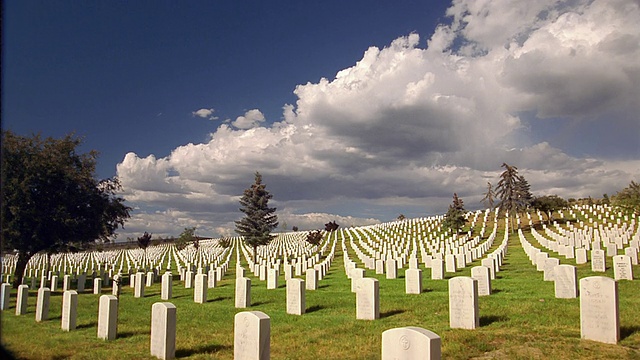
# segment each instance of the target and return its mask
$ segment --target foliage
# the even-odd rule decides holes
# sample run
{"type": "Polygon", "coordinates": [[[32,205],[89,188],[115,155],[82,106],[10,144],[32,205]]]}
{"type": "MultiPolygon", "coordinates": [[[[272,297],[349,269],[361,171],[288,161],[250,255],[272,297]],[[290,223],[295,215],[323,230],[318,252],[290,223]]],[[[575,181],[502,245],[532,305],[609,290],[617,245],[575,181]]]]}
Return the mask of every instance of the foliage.
{"type": "Polygon", "coordinates": [[[124,204],[124,199],[115,195],[121,188],[117,177],[100,181],[95,179],[97,152],[78,153],[77,149],[83,141],[71,134],[59,139],[49,138],[43,139],[38,135],[23,137],[8,131],[2,131],[2,208],[1,212],[2,246],[4,251],[16,251],[19,255],[15,270],[14,288],[21,283],[24,269],[29,259],[35,254],[42,251],[49,253],[80,250],[97,241],[109,242],[118,227],[123,227],[131,209],[124,204]]]}
{"type": "Polygon", "coordinates": [[[544,212],[547,216],[549,225],[553,221],[552,212],[567,208],[570,205],[567,201],[556,195],[549,195],[545,196],[534,197],[530,205],[535,209],[544,212]]]}
{"type": "Polygon", "coordinates": [[[337,221],[331,221],[333,222],[326,223],[325,226],[325,231],[330,232],[332,232],[338,229],[339,225],[335,222],[337,221]]]}
{"type": "Polygon", "coordinates": [[[146,248],[150,245],[151,241],[151,237],[152,235],[146,232],[143,232],[145,233],[141,236],[137,238],[137,243],[140,248],[146,251],[146,248]]]}
{"type": "Polygon", "coordinates": [[[266,245],[274,238],[270,232],[278,226],[277,215],[275,214],[276,208],[268,206],[268,202],[273,196],[270,192],[266,190],[266,185],[262,183],[262,177],[260,173],[256,171],[254,184],[245,190],[243,195],[240,200],[241,207],[240,211],[244,213],[245,217],[240,220],[235,222],[236,226],[236,232],[244,238],[245,243],[252,247],[254,251],[254,261],[256,261],[257,255],[257,246],[266,245]]]}
{"type": "Polygon", "coordinates": [[[517,167],[503,163],[502,165],[505,169],[501,175],[496,188],[496,195],[500,200],[499,205],[501,213],[508,213],[512,222],[511,230],[514,231],[513,220],[515,214],[525,210],[530,204],[532,197],[529,184],[524,177],[519,175],[518,172],[517,167]]]}
{"type": "Polygon", "coordinates": [[[444,217],[443,226],[451,230],[457,234],[464,225],[465,225],[466,221],[465,215],[466,211],[464,207],[463,201],[454,192],[452,204],[449,207],[447,212],[444,217]]]}
{"type": "Polygon", "coordinates": [[[229,237],[224,237],[224,236],[219,239],[219,245],[223,247],[224,248],[229,248],[231,245],[231,238],[229,237]]]}
{"type": "Polygon", "coordinates": [[[297,232],[299,230],[298,226],[293,226],[292,229],[292,231],[297,232]]]}
{"type": "Polygon", "coordinates": [[[311,231],[307,233],[306,240],[309,244],[316,246],[320,244],[322,242],[323,236],[322,231],[318,230],[314,231],[311,231]]]}
{"type": "Polygon", "coordinates": [[[188,243],[192,242],[196,240],[195,233],[196,227],[187,227],[189,228],[184,228],[183,232],[179,235],[178,239],[175,241],[175,245],[178,250],[183,250],[188,244],[188,243]]]}
{"type": "Polygon", "coordinates": [[[397,218],[398,221],[404,221],[406,218],[407,217],[403,214],[400,214],[397,218]]]}
{"type": "Polygon", "coordinates": [[[494,209],[494,200],[496,196],[496,194],[490,182],[487,182],[487,191],[484,195],[483,199],[481,200],[481,204],[482,203],[491,210],[493,211],[494,209]]]}
{"type": "Polygon", "coordinates": [[[637,216],[640,215],[640,184],[633,181],[631,181],[630,185],[625,188],[616,194],[613,201],[614,206],[621,208],[625,212],[631,213],[637,216]]]}

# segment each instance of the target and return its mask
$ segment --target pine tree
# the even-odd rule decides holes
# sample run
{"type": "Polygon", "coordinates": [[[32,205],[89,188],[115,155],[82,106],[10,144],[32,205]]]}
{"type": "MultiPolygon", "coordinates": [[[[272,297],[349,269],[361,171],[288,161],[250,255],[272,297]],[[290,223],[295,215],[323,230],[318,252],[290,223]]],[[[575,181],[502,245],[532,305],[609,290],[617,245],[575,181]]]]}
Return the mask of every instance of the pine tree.
{"type": "Polygon", "coordinates": [[[249,188],[245,190],[240,202],[242,206],[240,209],[245,215],[245,217],[236,222],[236,232],[244,238],[245,243],[252,247],[254,251],[254,262],[257,262],[257,246],[266,245],[275,237],[269,233],[278,226],[277,215],[275,214],[276,208],[272,208],[268,207],[268,201],[274,196],[266,190],[266,185],[262,183],[262,177],[260,173],[256,171],[255,176],[255,183],[249,188]]]}
{"type": "Polygon", "coordinates": [[[484,197],[481,201],[481,203],[482,203],[489,207],[492,212],[494,208],[494,199],[496,195],[490,182],[487,182],[488,187],[484,197]]]}
{"type": "Polygon", "coordinates": [[[459,198],[455,192],[453,196],[453,201],[448,210],[443,221],[443,225],[453,231],[457,234],[466,222],[464,205],[462,199],[459,198]]]}
{"type": "Polygon", "coordinates": [[[511,221],[511,229],[514,230],[513,221],[515,214],[529,207],[533,198],[530,192],[530,186],[524,177],[519,175],[518,172],[517,167],[503,163],[502,165],[505,169],[501,175],[496,190],[497,190],[496,194],[500,200],[499,206],[502,213],[508,213],[511,221]]]}

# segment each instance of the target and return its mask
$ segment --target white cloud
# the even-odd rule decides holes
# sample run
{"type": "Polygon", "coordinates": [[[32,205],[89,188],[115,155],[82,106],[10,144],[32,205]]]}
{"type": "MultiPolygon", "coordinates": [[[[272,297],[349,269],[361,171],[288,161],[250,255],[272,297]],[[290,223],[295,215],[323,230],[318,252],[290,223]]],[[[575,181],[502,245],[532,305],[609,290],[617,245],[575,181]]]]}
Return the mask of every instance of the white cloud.
{"type": "Polygon", "coordinates": [[[211,120],[216,120],[219,118],[217,117],[212,114],[216,111],[212,108],[208,109],[202,108],[198,110],[193,112],[192,113],[192,114],[195,118],[195,116],[211,120]]]}
{"type": "MultiPolygon", "coordinates": [[[[233,221],[239,218],[238,197],[253,181],[253,172],[260,170],[282,219],[292,226],[317,228],[332,220],[351,225],[362,225],[395,218],[400,213],[417,216],[445,212],[454,191],[462,196],[468,208],[477,207],[488,180],[495,184],[503,162],[516,165],[527,178],[535,194],[556,193],[565,197],[598,196],[618,190],[640,175],[638,162],[574,157],[561,145],[523,140],[519,131],[525,125],[535,134],[538,121],[552,121],[559,117],[570,119],[575,126],[589,126],[589,121],[608,121],[612,126],[637,119],[640,84],[638,5],[635,1],[459,1],[448,10],[454,24],[439,26],[423,48],[418,33],[399,38],[385,48],[370,47],[354,66],[339,71],[334,78],[296,86],[297,103],[283,106],[283,121],[268,125],[262,112],[255,108],[213,132],[206,143],[181,145],[165,158],[140,158],[130,152],[117,167],[127,199],[141,208],[132,221],[136,228],[156,228],[177,234],[190,223],[213,235],[233,231],[233,221]],[[532,112],[531,120],[524,121],[521,114],[532,112]]],[[[214,109],[200,109],[202,116],[210,116],[214,109]]]]}
{"type": "Polygon", "coordinates": [[[248,111],[242,116],[237,117],[235,121],[232,122],[232,125],[239,129],[250,129],[255,127],[259,127],[262,122],[266,121],[264,115],[257,109],[253,109],[248,111]]]}

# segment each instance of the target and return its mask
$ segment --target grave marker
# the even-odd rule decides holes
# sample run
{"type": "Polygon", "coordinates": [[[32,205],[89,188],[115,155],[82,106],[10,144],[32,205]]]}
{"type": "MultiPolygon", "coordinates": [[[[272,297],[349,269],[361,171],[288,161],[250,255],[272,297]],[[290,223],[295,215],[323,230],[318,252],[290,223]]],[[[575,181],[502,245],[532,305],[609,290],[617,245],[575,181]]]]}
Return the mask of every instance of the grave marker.
{"type": "Polygon", "coordinates": [[[580,279],[580,300],[581,338],[611,344],[616,344],[620,338],[618,296],[618,286],[616,281],[608,277],[596,276],[580,279]]]}
{"type": "Polygon", "coordinates": [[[102,295],[99,300],[98,326],[97,333],[97,337],[104,340],[115,340],[117,332],[118,304],[118,298],[113,295],[102,295]]]}
{"type": "Polygon", "coordinates": [[[479,326],[478,301],[478,289],[477,280],[470,277],[464,277],[460,276],[449,279],[449,306],[450,328],[474,329],[479,326]]]}
{"type": "Polygon", "coordinates": [[[161,359],[171,359],[175,358],[176,340],[176,307],[172,303],[166,302],[159,302],[152,305],[151,333],[150,348],[151,355],[161,359]]]}
{"type": "Polygon", "coordinates": [[[441,338],[436,334],[428,330],[418,327],[403,327],[386,330],[382,334],[382,360],[411,360],[416,359],[437,360],[441,360],[441,338]]]}
{"type": "Polygon", "coordinates": [[[234,359],[261,360],[266,360],[270,359],[270,318],[265,313],[258,311],[247,311],[236,314],[234,320],[234,359]]]}

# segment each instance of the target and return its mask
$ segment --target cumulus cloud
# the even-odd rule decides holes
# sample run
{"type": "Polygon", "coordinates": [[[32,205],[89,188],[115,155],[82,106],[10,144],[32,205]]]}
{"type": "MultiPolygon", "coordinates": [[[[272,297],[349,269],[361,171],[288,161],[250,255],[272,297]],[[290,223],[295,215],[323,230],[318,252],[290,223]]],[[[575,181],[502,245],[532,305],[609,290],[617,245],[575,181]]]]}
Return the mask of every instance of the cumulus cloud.
{"type": "Polygon", "coordinates": [[[235,121],[232,122],[232,125],[240,129],[249,129],[260,126],[260,124],[264,122],[265,118],[261,111],[257,109],[253,109],[248,111],[242,116],[237,117],[235,121]]]}
{"type": "MultiPolygon", "coordinates": [[[[417,33],[398,38],[385,48],[370,47],[353,66],[338,71],[335,77],[296,86],[297,103],[283,106],[283,120],[269,125],[260,109],[252,109],[228,124],[222,124],[204,143],[182,145],[162,159],[127,154],[117,168],[128,200],[141,207],[132,220],[136,226],[176,227],[175,235],[187,224],[195,224],[213,235],[233,232],[233,221],[239,219],[238,197],[253,181],[253,172],[260,171],[283,221],[301,228],[318,228],[328,221],[358,226],[393,219],[399,214],[421,216],[445,212],[454,191],[463,197],[468,208],[477,208],[488,181],[496,183],[503,161],[517,166],[537,194],[555,193],[565,197],[598,196],[621,189],[640,174],[638,162],[592,157],[583,158],[570,155],[569,145],[534,142],[522,136],[523,129],[535,133],[539,122],[567,119],[576,124],[607,121],[611,126],[636,120],[640,101],[640,32],[638,3],[631,0],[597,1],[489,1],[455,0],[447,12],[452,23],[439,26],[425,42],[417,33]]],[[[210,117],[214,109],[200,109],[193,116],[210,117]]]]}
{"type": "Polygon", "coordinates": [[[208,109],[202,108],[198,110],[191,113],[195,117],[206,118],[204,119],[215,120],[219,118],[217,117],[212,114],[216,111],[212,108],[208,109]]]}

